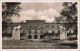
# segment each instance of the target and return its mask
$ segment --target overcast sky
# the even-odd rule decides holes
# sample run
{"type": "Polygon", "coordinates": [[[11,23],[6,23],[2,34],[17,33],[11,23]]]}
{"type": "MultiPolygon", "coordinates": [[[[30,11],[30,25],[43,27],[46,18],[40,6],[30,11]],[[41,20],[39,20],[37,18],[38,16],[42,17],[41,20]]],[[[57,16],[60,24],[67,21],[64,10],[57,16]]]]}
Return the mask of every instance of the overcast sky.
{"type": "Polygon", "coordinates": [[[23,4],[22,2],[20,6],[22,9],[20,13],[21,16],[19,17],[12,17],[12,21],[15,22],[20,22],[24,20],[46,20],[46,22],[53,22],[54,21],[54,17],[56,17],[60,16],[60,11],[63,9],[62,2],[24,2],[23,4]]]}

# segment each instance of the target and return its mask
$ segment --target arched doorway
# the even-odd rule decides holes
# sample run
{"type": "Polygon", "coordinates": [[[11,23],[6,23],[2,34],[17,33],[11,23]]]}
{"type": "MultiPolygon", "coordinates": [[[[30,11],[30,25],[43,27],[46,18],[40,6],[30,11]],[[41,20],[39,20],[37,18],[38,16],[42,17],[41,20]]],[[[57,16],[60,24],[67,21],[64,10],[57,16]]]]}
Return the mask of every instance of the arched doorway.
{"type": "Polygon", "coordinates": [[[28,35],[28,39],[32,39],[32,36],[30,35],[28,35]]]}
{"type": "Polygon", "coordinates": [[[43,35],[40,35],[40,39],[43,39],[43,35]]]}
{"type": "Polygon", "coordinates": [[[34,39],[38,39],[38,36],[36,35],[34,35],[34,39]]]}

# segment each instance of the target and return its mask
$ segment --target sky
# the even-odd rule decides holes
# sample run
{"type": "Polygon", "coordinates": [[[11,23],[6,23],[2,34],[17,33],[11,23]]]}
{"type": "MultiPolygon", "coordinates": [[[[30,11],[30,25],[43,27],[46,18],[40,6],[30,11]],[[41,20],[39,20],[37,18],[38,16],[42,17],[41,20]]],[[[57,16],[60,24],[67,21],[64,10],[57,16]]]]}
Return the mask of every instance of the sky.
{"type": "Polygon", "coordinates": [[[62,2],[25,2],[21,3],[20,7],[22,8],[20,12],[20,17],[14,17],[16,16],[12,17],[12,21],[15,22],[19,22],[27,20],[46,20],[46,22],[54,22],[55,18],[54,20],[55,17],[59,17],[60,15],[61,10],[63,9],[62,2]]]}

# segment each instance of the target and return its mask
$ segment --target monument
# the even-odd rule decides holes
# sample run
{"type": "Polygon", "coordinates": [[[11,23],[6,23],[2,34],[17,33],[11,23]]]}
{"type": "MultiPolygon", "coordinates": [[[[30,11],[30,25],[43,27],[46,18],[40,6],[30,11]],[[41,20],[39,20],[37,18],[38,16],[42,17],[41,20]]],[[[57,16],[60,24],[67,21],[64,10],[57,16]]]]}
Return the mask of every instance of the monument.
{"type": "Polygon", "coordinates": [[[60,30],[60,40],[64,40],[68,37],[67,36],[66,28],[62,26],[59,26],[60,30]]]}
{"type": "Polygon", "coordinates": [[[15,40],[20,40],[20,30],[19,30],[21,26],[19,25],[18,27],[14,27],[14,30],[12,32],[12,39],[15,40]]]}

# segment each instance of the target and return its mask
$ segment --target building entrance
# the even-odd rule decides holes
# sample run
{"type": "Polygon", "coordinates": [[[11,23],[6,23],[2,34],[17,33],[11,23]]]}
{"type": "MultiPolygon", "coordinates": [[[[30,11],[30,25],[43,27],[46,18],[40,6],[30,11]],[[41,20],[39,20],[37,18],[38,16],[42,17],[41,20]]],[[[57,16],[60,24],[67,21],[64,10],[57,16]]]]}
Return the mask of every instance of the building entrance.
{"type": "Polygon", "coordinates": [[[38,39],[38,36],[36,35],[34,35],[34,39],[38,39]]]}

